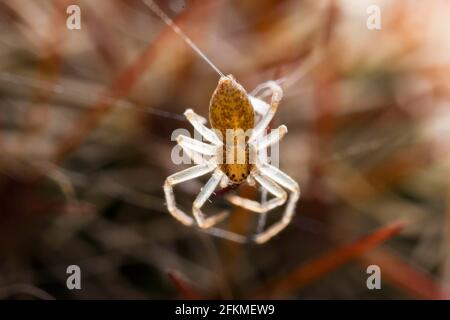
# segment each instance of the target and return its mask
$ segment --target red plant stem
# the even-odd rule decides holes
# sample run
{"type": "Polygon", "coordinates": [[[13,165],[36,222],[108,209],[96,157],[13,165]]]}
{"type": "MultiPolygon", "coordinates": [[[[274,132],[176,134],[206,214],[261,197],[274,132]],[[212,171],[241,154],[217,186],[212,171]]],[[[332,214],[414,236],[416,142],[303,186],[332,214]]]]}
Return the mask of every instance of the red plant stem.
{"type": "Polygon", "coordinates": [[[404,227],[404,223],[394,223],[386,227],[381,228],[368,235],[361,238],[349,244],[344,245],[325,254],[305,264],[300,266],[287,275],[280,278],[270,284],[263,289],[258,291],[257,297],[261,298],[269,296],[274,297],[279,297],[286,296],[293,293],[303,287],[317,280],[326,274],[338,268],[352,260],[364,254],[399,233],[404,227]]]}

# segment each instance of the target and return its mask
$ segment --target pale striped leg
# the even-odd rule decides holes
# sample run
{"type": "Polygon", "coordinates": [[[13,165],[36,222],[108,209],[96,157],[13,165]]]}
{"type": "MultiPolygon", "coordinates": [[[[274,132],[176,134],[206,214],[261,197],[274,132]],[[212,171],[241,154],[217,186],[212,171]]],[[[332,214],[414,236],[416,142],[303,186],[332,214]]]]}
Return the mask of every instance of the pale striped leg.
{"type": "Polygon", "coordinates": [[[218,136],[212,130],[203,125],[208,121],[201,116],[197,114],[191,109],[187,109],[184,114],[188,120],[193,126],[201,135],[204,139],[214,144],[210,145],[194,139],[181,135],[177,137],[177,143],[182,147],[184,152],[190,157],[195,164],[202,164],[209,160],[206,156],[214,156],[218,146],[222,146],[222,143],[218,136]]]}
{"type": "Polygon", "coordinates": [[[247,242],[248,237],[226,230],[218,228],[213,227],[208,229],[204,229],[204,232],[214,236],[217,237],[243,244],[247,242]]]}
{"type": "Polygon", "coordinates": [[[255,127],[249,140],[249,142],[253,142],[261,136],[262,136],[265,130],[273,118],[277,110],[280,101],[282,100],[283,92],[281,88],[276,82],[272,81],[267,82],[262,84],[255,89],[254,92],[258,92],[266,88],[270,89],[272,93],[271,101],[270,103],[270,107],[261,120],[255,127]]]}
{"type": "Polygon", "coordinates": [[[164,187],[163,186],[168,210],[172,216],[178,220],[185,225],[190,226],[194,224],[194,219],[189,216],[177,207],[173,190],[173,186],[182,182],[196,178],[214,170],[217,166],[215,162],[209,160],[208,162],[191,167],[171,175],[165,180],[164,187]]]}
{"type": "Polygon", "coordinates": [[[248,96],[255,112],[260,115],[263,116],[269,111],[270,107],[270,105],[266,102],[258,98],[251,95],[248,96]]]}
{"type": "Polygon", "coordinates": [[[281,220],[277,222],[264,231],[261,232],[255,235],[254,240],[256,243],[261,244],[267,241],[280,232],[291,222],[292,218],[295,213],[296,204],[300,196],[300,190],[298,184],[293,179],[277,168],[269,164],[264,164],[260,166],[258,164],[258,168],[261,172],[263,174],[282,186],[287,189],[291,192],[289,200],[287,204],[281,220]]]}
{"type": "Polygon", "coordinates": [[[276,94],[280,95],[279,97],[280,101],[282,97],[282,90],[280,86],[277,82],[278,81],[269,80],[271,81],[264,82],[260,84],[251,91],[250,95],[257,98],[258,99],[264,98],[271,94],[276,94]],[[266,92],[270,92],[267,95],[266,92]]]}
{"type": "MultiPolygon", "coordinates": [[[[266,212],[259,215],[256,229],[256,233],[258,233],[264,230],[267,220],[267,212],[266,212]]],[[[266,163],[268,162],[267,153],[267,148],[263,148],[258,151],[259,159],[262,163],[266,163]]],[[[262,204],[267,202],[268,196],[268,190],[262,187],[259,188],[261,193],[260,198],[260,200],[262,204]]]]}
{"type": "MultiPolygon", "coordinates": [[[[260,214],[258,220],[256,230],[257,233],[259,233],[263,231],[265,227],[267,220],[267,212],[265,212],[260,214]]],[[[261,187],[261,204],[265,204],[267,202],[267,198],[268,194],[267,190],[261,187]]]]}
{"type": "Polygon", "coordinates": [[[206,218],[201,209],[201,208],[215,190],[217,186],[223,178],[224,174],[220,169],[216,169],[212,176],[202,189],[195,200],[193,204],[192,210],[197,223],[199,227],[203,229],[212,227],[214,225],[222,221],[228,214],[227,210],[217,214],[206,218]]]}
{"type": "Polygon", "coordinates": [[[209,159],[210,161],[210,157],[204,153],[198,152],[194,150],[193,149],[187,142],[186,144],[186,140],[188,137],[181,135],[177,137],[177,142],[180,146],[185,154],[187,154],[189,158],[193,161],[194,164],[205,164],[209,159]]]}
{"type": "Polygon", "coordinates": [[[225,175],[224,174],[220,182],[221,189],[222,188],[226,188],[230,183],[230,182],[229,178],[225,175]]]}
{"type": "Polygon", "coordinates": [[[216,154],[218,146],[207,144],[192,138],[183,135],[179,135],[176,139],[178,144],[184,148],[187,148],[198,153],[205,155],[212,156],[216,154]]]}
{"type": "Polygon", "coordinates": [[[258,213],[264,213],[277,207],[281,205],[286,201],[287,197],[286,192],[273,181],[269,177],[258,174],[252,174],[253,176],[258,183],[265,189],[275,196],[275,197],[270,200],[266,202],[262,203],[235,195],[231,195],[227,196],[228,201],[233,204],[244,208],[251,211],[258,213]]]}
{"type": "Polygon", "coordinates": [[[195,164],[202,164],[206,163],[209,159],[209,158],[197,152],[191,150],[182,146],[181,146],[183,150],[193,162],[195,164]]]}
{"type": "Polygon", "coordinates": [[[222,145],[222,141],[221,140],[214,131],[208,128],[204,125],[206,123],[206,119],[202,117],[197,114],[191,109],[187,109],[184,114],[189,122],[190,122],[197,131],[201,134],[203,138],[217,146],[221,146],[222,145]]]}
{"type": "Polygon", "coordinates": [[[258,151],[266,148],[274,144],[279,142],[286,134],[288,130],[286,126],[282,125],[277,128],[277,129],[273,130],[268,134],[256,139],[252,144],[255,148],[258,151]]]}

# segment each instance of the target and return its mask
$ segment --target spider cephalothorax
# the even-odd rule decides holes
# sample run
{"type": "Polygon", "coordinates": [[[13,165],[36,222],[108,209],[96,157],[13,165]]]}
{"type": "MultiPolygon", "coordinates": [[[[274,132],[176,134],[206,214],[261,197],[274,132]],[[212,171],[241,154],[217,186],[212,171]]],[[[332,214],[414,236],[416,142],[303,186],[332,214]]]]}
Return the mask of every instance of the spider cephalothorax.
{"type": "Polygon", "coordinates": [[[226,186],[230,184],[239,184],[246,180],[252,185],[256,182],[265,190],[275,197],[261,203],[235,195],[230,195],[226,198],[233,204],[257,213],[263,214],[285,203],[288,198],[287,193],[281,186],[290,191],[290,196],[281,220],[271,226],[267,229],[256,234],[252,239],[257,243],[264,243],[278,233],[288,225],[295,211],[295,206],[300,194],[298,184],[291,178],[277,168],[268,163],[265,154],[266,149],[280,140],[287,132],[287,128],[282,126],[266,135],[266,130],[276,111],[282,96],[282,90],[273,80],[259,86],[257,92],[268,90],[272,93],[270,105],[258,98],[248,95],[245,90],[231,75],[221,77],[218,85],[211,99],[209,113],[212,129],[207,128],[205,124],[206,120],[190,109],[186,110],[185,115],[188,120],[209,144],[184,136],[179,136],[177,141],[183,149],[194,161],[196,165],[167,177],[164,188],[169,213],[185,225],[196,225],[203,229],[214,230],[213,234],[221,236],[239,242],[245,242],[246,238],[229,231],[212,227],[227,217],[227,211],[206,217],[200,209],[219,185],[226,186]],[[201,190],[193,204],[192,211],[194,218],[190,217],[176,206],[173,190],[173,185],[201,176],[213,171],[212,176],[201,190]],[[261,116],[261,120],[255,125],[255,112],[261,116]],[[200,154],[206,157],[195,157],[200,154]]]}

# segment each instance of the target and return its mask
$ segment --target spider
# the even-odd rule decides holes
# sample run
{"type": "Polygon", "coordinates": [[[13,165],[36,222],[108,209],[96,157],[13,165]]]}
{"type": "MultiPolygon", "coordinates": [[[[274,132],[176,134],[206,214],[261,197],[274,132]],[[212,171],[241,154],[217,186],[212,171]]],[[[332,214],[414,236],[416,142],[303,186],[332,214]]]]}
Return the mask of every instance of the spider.
{"type": "Polygon", "coordinates": [[[275,197],[267,201],[260,202],[234,195],[227,196],[227,200],[232,204],[260,214],[264,214],[277,207],[287,203],[281,220],[251,236],[250,240],[258,244],[264,243],[283,230],[290,222],[295,212],[295,207],[300,195],[299,185],[293,179],[273,165],[269,164],[266,158],[266,149],[280,140],[287,133],[287,129],[284,125],[266,135],[266,129],[274,116],[283,94],[281,87],[275,81],[269,81],[258,86],[254,91],[254,95],[248,95],[244,88],[231,75],[220,77],[218,85],[211,98],[209,109],[209,118],[212,130],[205,126],[207,120],[190,109],[185,110],[184,116],[209,144],[181,135],[177,137],[177,142],[188,156],[193,160],[196,165],[171,175],[165,180],[164,191],[168,210],[171,215],[186,226],[196,226],[217,235],[239,242],[247,242],[247,238],[241,235],[214,227],[228,216],[228,210],[207,217],[202,211],[202,207],[215,190],[217,186],[238,185],[246,181],[251,185],[259,184],[261,188],[275,197]],[[175,185],[210,173],[212,175],[197,196],[192,206],[193,218],[177,207],[173,191],[175,185]],[[229,141],[226,131],[231,130],[251,132],[248,136],[238,136],[229,141]],[[258,93],[268,90],[271,94],[270,104],[257,97],[258,93]],[[237,161],[234,152],[243,154],[243,161],[237,161]],[[255,124],[256,113],[262,118],[255,124]],[[199,154],[205,157],[195,157],[199,154]],[[289,197],[284,188],[290,193],[289,197]]]}

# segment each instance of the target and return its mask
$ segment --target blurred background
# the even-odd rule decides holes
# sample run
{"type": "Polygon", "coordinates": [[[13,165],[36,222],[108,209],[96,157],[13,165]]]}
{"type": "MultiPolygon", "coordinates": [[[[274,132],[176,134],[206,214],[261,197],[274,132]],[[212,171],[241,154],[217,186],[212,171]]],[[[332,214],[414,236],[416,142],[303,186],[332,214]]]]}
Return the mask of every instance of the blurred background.
{"type": "MultiPolygon", "coordinates": [[[[284,97],[272,126],[287,125],[289,132],[280,145],[280,168],[298,182],[303,192],[293,222],[280,234],[264,245],[241,245],[217,238],[180,224],[167,213],[162,187],[165,177],[184,168],[171,162],[174,129],[193,130],[181,114],[189,107],[207,118],[209,99],[218,82],[219,75],[139,0],[108,0],[85,1],[5,0],[0,1],[0,299],[148,299],[173,298],[406,299],[447,299],[450,292],[450,5],[449,1],[377,0],[178,0],[156,1],[224,73],[233,75],[249,92],[264,81],[283,79],[284,97]],[[78,265],[82,271],[81,290],[67,290],[67,266],[78,265]],[[81,8],[81,30],[66,28],[67,6],[75,4],[81,8]],[[366,285],[368,265],[380,266],[382,290],[369,290],[366,285]],[[368,30],[369,5],[380,6],[381,30],[368,30]]],[[[254,233],[256,214],[232,207],[232,215],[222,226],[242,234],[254,233]]],[[[175,190],[179,206],[188,211],[207,176],[178,185],[175,190]]],[[[219,191],[207,206],[207,213],[229,205],[219,191]]],[[[233,191],[254,199],[259,196],[256,189],[244,185],[233,191]]],[[[270,223],[280,218],[280,210],[270,213],[270,223]]]]}

